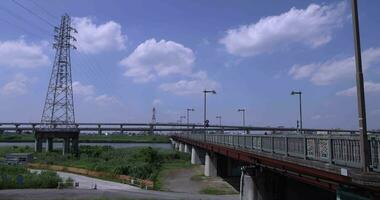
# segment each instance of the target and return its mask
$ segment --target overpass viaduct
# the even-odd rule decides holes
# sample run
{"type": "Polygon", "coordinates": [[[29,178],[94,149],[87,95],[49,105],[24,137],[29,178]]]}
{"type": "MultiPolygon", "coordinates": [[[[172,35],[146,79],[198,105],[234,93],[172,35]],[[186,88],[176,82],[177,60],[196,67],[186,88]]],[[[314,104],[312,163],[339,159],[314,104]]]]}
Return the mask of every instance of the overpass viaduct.
{"type": "Polygon", "coordinates": [[[193,134],[185,133],[172,135],[172,142],[176,150],[191,153],[191,163],[205,165],[204,176],[219,176],[224,177],[241,176],[240,189],[242,199],[268,200],[283,199],[290,199],[294,200],[301,199],[380,199],[380,134],[369,134],[371,171],[366,173],[361,172],[359,135],[355,134],[295,134],[290,132],[279,134],[273,134],[273,129],[268,129],[269,134],[193,134]]]}

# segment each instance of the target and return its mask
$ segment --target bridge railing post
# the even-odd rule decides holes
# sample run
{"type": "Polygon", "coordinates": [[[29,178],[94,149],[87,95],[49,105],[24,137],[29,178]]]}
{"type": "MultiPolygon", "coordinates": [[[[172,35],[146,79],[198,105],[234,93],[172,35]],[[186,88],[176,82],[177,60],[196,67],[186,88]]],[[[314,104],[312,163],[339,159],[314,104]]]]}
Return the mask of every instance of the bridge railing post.
{"type": "Polygon", "coordinates": [[[288,156],[288,137],[289,136],[285,135],[285,156],[288,156]]]}
{"type": "Polygon", "coordinates": [[[305,133],[303,136],[304,150],[304,159],[307,159],[307,152],[308,154],[307,150],[307,146],[308,148],[307,143],[307,138],[305,133]]]}
{"type": "Polygon", "coordinates": [[[331,136],[331,132],[328,131],[328,159],[330,164],[334,163],[333,162],[333,152],[334,154],[333,149],[333,141],[331,136]]]}

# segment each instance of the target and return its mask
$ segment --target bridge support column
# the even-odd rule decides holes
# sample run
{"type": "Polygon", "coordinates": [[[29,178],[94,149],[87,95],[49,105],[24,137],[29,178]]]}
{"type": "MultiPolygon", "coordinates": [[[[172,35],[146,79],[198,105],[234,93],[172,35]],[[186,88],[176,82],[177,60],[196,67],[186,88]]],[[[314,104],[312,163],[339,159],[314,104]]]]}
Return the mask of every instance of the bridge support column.
{"type": "Polygon", "coordinates": [[[79,154],[79,139],[77,138],[72,138],[72,151],[74,155],[78,156],[79,154]]]}
{"type": "Polygon", "coordinates": [[[217,155],[213,153],[207,152],[206,153],[205,158],[205,162],[204,175],[209,177],[213,177],[217,176],[217,155]]]}
{"type": "Polygon", "coordinates": [[[200,164],[198,165],[202,164],[201,157],[201,152],[200,152],[201,150],[193,146],[191,149],[191,164],[198,164],[196,165],[200,164]]]}
{"type": "Polygon", "coordinates": [[[46,152],[51,152],[53,149],[53,138],[47,138],[46,141],[46,152]]]}
{"type": "Polygon", "coordinates": [[[183,143],[179,143],[179,150],[180,152],[184,152],[184,144],[183,143]]]}
{"type": "Polygon", "coordinates": [[[101,126],[102,125],[98,124],[98,134],[101,135],[102,133],[101,126]]]}
{"type": "Polygon", "coordinates": [[[64,138],[63,145],[63,155],[65,155],[69,153],[70,151],[70,138],[64,138]]]}
{"type": "Polygon", "coordinates": [[[179,142],[175,141],[174,144],[174,146],[175,150],[179,150],[179,142]]]}
{"type": "Polygon", "coordinates": [[[40,138],[35,138],[35,152],[41,152],[42,150],[42,139],[40,138]]]}
{"type": "Polygon", "coordinates": [[[185,153],[189,153],[189,145],[188,144],[184,144],[184,151],[185,153]]]}

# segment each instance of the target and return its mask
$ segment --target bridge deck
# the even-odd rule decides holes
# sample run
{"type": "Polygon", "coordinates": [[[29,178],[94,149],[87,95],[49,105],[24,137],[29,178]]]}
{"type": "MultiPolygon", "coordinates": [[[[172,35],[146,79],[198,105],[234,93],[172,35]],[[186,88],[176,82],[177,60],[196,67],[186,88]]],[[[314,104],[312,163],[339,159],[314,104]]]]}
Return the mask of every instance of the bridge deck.
{"type": "Polygon", "coordinates": [[[314,184],[327,189],[333,190],[340,185],[348,185],[375,191],[380,191],[380,168],[379,164],[380,136],[370,136],[369,141],[371,145],[371,162],[372,172],[363,174],[360,169],[359,137],[354,135],[248,135],[208,134],[177,134],[174,138],[180,141],[239,160],[252,164],[264,166],[275,170],[281,173],[285,173],[289,176],[296,178],[308,183],[314,184]]]}

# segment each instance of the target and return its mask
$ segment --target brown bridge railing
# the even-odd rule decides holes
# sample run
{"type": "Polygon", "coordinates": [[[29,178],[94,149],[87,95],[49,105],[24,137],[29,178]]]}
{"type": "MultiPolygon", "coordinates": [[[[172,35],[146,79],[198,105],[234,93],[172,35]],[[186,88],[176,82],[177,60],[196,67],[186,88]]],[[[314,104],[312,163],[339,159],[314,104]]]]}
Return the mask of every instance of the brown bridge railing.
{"type": "MultiPolygon", "coordinates": [[[[229,146],[235,148],[239,148],[243,150],[254,150],[260,152],[266,152],[285,156],[318,161],[351,168],[361,168],[360,150],[359,135],[353,135],[325,134],[318,135],[296,134],[263,135],[249,134],[245,135],[229,134],[178,134],[175,136],[186,138],[193,140],[229,146]]],[[[380,135],[374,134],[368,136],[370,147],[371,168],[375,171],[380,172],[380,135]]]]}

